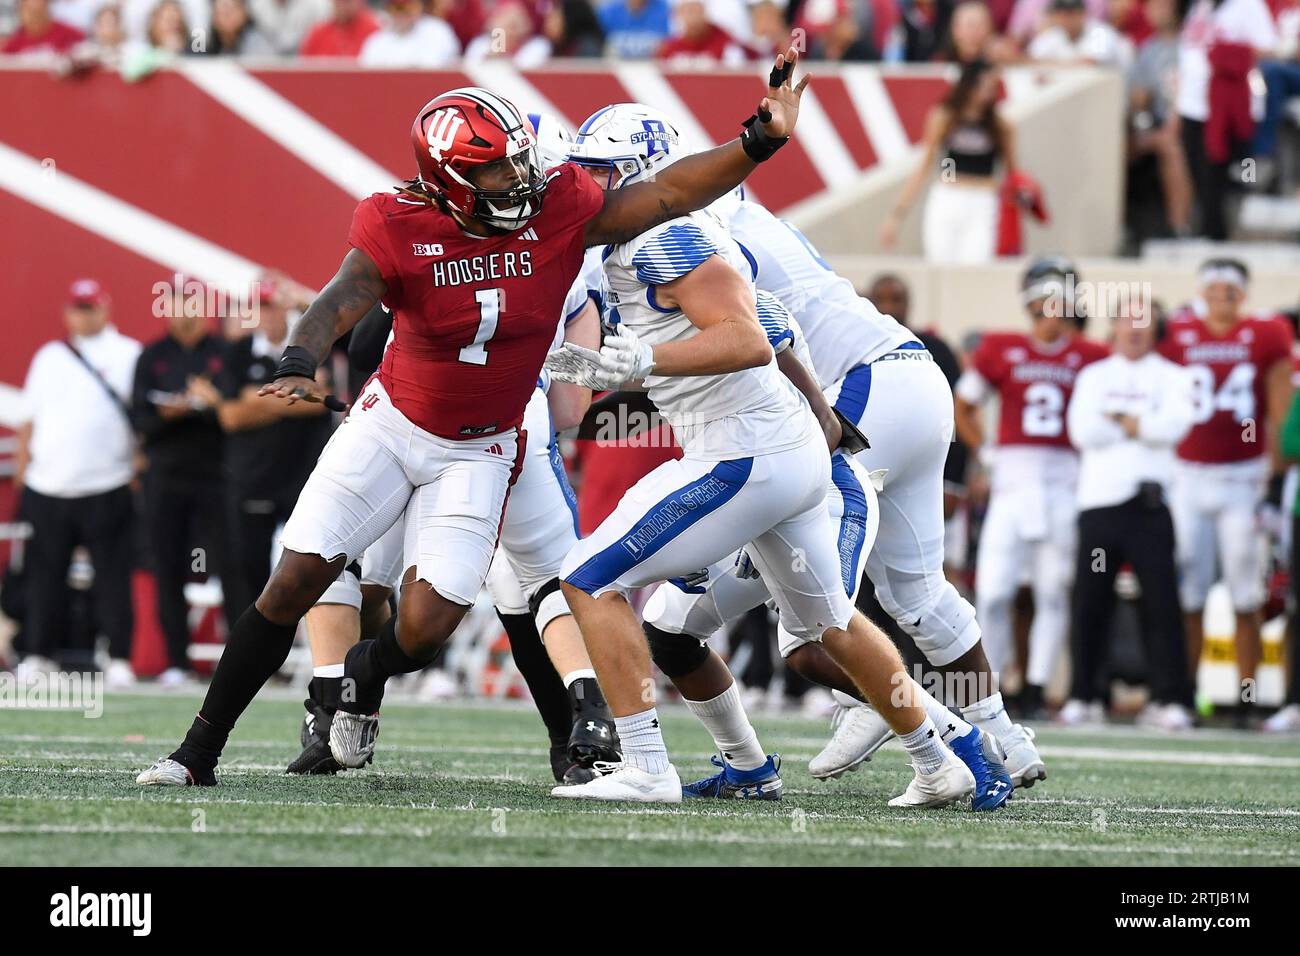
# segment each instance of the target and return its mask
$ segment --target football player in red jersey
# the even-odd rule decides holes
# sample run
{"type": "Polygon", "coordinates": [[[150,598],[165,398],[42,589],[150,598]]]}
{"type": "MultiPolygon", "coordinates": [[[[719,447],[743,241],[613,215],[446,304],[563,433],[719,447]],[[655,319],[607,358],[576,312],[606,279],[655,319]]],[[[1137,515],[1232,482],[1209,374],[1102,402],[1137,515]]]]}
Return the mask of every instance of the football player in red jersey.
{"type": "Polygon", "coordinates": [[[683,159],[652,180],[607,194],[571,163],[544,170],[527,118],[512,103],[484,89],[464,88],[435,97],[418,112],[411,132],[419,176],[399,192],[369,196],[355,211],[343,266],[295,326],[273,382],[262,393],[289,400],[324,400],[313,372],[332,344],[381,299],[395,313],[394,338],[382,364],[323,453],[283,533],[284,555],[261,596],[237,621],[199,713],[180,747],[136,777],[140,784],[213,785],[217,761],[237,718],[288,655],[298,621],[349,563],[406,512],[402,612],[396,629],[353,647],[345,661],[346,695],[331,731],[331,751],[346,766],[372,751],[386,678],[422,668],[437,654],[479,593],[497,542],[505,500],[527,441],[519,426],[555,332],[555,323],[588,246],[624,241],[652,226],[707,205],[741,183],[757,163],[772,156],[793,131],[806,78],[794,87],[789,78],[799,56],[792,48],[775,60],[767,93],[735,142],[683,159]]]}
{"type": "Polygon", "coordinates": [[[1159,350],[1168,358],[1189,368],[1194,382],[1195,419],[1191,431],[1177,449],[1177,465],[1171,499],[1181,578],[1181,600],[1186,620],[1189,665],[1195,682],[1203,638],[1203,612],[1209,588],[1223,573],[1236,615],[1235,648],[1244,705],[1254,702],[1249,692],[1261,657],[1261,609],[1265,596],[1265,549],[1256,520],[1270,473],[1281,471],[1277,430],[1286,416],[1291,398],[1291,353],[1294,337],[1288,322],[1278,317],[1253,317],[1244,313],[1249,273],[1244,264],[1230,259],[1211,259],[1200,268],[1200,300],[1171,318],[1159,350]]]}
{"type": "Polygon", "coordinates": [[[1075,567],[1075,491],[1078,460],[1066,430],[1066,412],[1078,370],[1108,355],[1108,349],[1079,335],[1072,299],[1078,272],[1065,260],[1051,259],[1030,266],[1022,284],[1024,301],[1032,323],[1030,331],[984,334],[956,388],[956,422],[958,435],[973,449],[985,442],[979,406],[994,394],[1000,399],[999,425],[992,458],[991,494],[978,549],[975,586],[977,612],[982,623],[986,652],[996,672],[1013,661],[1012,603],[1025,571],[1031,569],[1034,610],[1022,703],[1028,714],[1041,708],[1042,690],[1051,676],[1069,628],[1069,596],[1075,567]]]}

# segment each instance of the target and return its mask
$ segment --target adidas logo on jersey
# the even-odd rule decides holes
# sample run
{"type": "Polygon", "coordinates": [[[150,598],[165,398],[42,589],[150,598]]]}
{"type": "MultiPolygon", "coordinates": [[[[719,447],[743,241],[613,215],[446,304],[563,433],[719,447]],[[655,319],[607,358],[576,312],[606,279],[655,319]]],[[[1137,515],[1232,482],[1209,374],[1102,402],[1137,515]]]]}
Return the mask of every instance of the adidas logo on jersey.
{"type": "Polygon", "coordinates": [[[443,246],[440,244],[434,244],[412,243],[413,253],[418,256],[438,256],[443,254],[443,246]]]}
{"type": "Polygon", "coordinates": [[[490,454],[503,455],[504,453],[502,446],[498,443],[494,443],[485,450],[490,454]]]}
{"type": "Polygon", "coordinates": [[[521,233],[519,238],[523,240],[535,241],[539,238],[534,228],[528,228],[521,233]]]}

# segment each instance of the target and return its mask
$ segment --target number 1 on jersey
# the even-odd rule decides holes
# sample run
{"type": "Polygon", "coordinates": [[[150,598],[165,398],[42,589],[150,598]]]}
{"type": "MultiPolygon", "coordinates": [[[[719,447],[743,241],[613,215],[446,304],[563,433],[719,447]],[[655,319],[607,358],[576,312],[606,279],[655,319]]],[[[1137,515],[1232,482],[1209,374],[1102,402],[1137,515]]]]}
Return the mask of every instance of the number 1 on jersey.
{"type": "Polygon", "coordinates": [[[497,329],[500,311],[501,289],[486,289],[475,292],[475,299],[479,306],[480,318],[473,343],[460,349],[458,359],[462,362],[479,366],[486,365],[488,359],[486,344],[494,335],[497,329]]]}

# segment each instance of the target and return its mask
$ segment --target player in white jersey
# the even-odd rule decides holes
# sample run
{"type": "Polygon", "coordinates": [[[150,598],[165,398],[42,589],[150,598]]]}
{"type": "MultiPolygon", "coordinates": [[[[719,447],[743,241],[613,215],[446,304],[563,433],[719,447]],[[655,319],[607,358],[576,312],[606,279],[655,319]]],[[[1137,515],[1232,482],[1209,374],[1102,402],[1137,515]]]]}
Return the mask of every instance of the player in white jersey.
{"type": "MultiPolygon", "coordinates": [[[[578,782],[591,778],[591,763],[618,759],[617,740],[581,638],[558,586],[561,560],[577,538],[576,501],[555,442],[556,431],[578,424],[590,402],[590,390],[562,382],[553,386],[544,370],[525,412],[523,428],[529,439],[518,477],[511,489],[500,533],[500,547],[487,583],[518,660],[540,638],[569,699],[560,713],[549,689],[533,686],[547,676],[519,663],[552,737],[551,763],[558,782],[578,782]]],[[[304,751],[288,770],[295,773],[332,773],[344,766],[329,745],[345,655],[364,633],[373,637],[372,608],[385,607],[403,572],[404,520],[399,521],[365,552],[357,568],[345,569],[308,614],[307,625],[315,675],[302,735],[304,751]],[[358,615],[368,619],[364,628],[358,615]]],[[[552,348],[568,341],[591,347],[599,343],[598,308],[602,277],[599,249],[591,249],[568,295],[552,348]]],[[[548,168],[564,163],[571,137],[557,118],[544,114],[528,114],[548,168]]],[[[357,757],[370,758],[373,746],[357,757]]]]}
{"type": "MultiPolygon", "coordinates": [[[[836,274],[799,231],[758,204],[730,196],[710,208],[726,217],[731,236],[741,245],[759,288],[775,295],[799,319],[817,375],[830,386],[826,396],[872,443],[854,456],[869,472],[883,472],[878,536],[865,564],[879,600],[943,676],[944,696],[963,716],[997,738],[1007,755],[1007,765],[1017,785],[1038,778],[1043,764],[1026,730],[1010,722],[982,648],[974,610],[943,575],[943,469],[953,429],[953,401],[946,380],[913,333],[857,295],[851,283],[836,274]]],[[[811,680],[834,689],[840,707],[833,739],[810,763],[810,772],[823,780],[856,768],[893,735],[883,717],[861,703],[852,684],[817,645],[784,640],[781,648],[790,666],[811,680]]],[[[658,632],[705,638],[712,632],[687,628],[689,598],[665,591],[662,601],[648,608],[647,621],[658,632]]]]}
{"type": "MultiPolygon", "coordinates": [[[[836,542],[824,502],[832,470],[826,444],[839,445],[839,427],[823,430],[805,398],[782,376],[756,313],[755,292],[744,276],[749,264],[716,219],[704,213],[668,221],[631,240],[605,249],[609,315],[617,330],[597,354],[567,347],[547,361],[555,374],[604,388],[642,379],[651,399],[674,429],[685,455],[654,470],[629,490],[609,517],[565,558],[562,584],[615,715],[624,757],[623,765],[587,784],[554,789],[555,796],[676,803],[683,797],[679,778],[668,757],[655,711],[649,654],[637,619],[625,597],[627,590],[687,575],[743,548],[780,609],[786,629],[803,640],[818,641],[887,716],[912,756],[917,775],[898,805],[942,805],[962,798],[976,788],[974,775],[946,746],[920,700],[927,696],[907,676],[889,640],[853,609],[842,584],[836,542]]],[[[609,190],[654,173],[681,155],[679,135],[668,120],[650,108],[628,104],[604,108],[581,126],[572,157],[609,190]]]]}

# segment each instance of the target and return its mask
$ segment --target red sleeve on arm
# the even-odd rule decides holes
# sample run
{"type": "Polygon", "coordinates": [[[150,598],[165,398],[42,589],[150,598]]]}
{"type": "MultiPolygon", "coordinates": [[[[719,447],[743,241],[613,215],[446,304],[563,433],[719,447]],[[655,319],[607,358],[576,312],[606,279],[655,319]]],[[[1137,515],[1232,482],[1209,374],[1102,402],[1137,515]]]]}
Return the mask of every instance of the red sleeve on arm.
{"type": "Polygon", "coordinates": [[[1278,360],[1291,357],[1295,341],[1294,334],[1290,325],[1284,318],[1278,316],[1273,319],[1271,324],[1276,335],[1270,337],[1269,350],[1266,366],[1270,367],[1278,360]]]}
{"type": "Polygon", "coordinates": [[[986,334],[981,339],[971,358],[971,366],[991,385],[997,385],[1002,377],[1002,364],[994,336],[986,334]]]}
{"type": "Polygon", "coordinates": [[[348,234],[348,244],[365,253],[377,266],[388,290],[384,298],[386,305],[393,306],[400,295],[400,275],[390,241],[385,217],[376,200],[382,197],[372,196],[360,202],[356,208],[348,234]]]}
{"type": "Polygon", "coordinates": [[[573,206],[579,224],[584,224],[600,212],[604,203],[604,192],[586,172],[572,164],[568,164],[566,173],[574,177],[573,206]]]}

